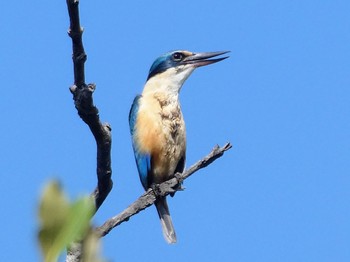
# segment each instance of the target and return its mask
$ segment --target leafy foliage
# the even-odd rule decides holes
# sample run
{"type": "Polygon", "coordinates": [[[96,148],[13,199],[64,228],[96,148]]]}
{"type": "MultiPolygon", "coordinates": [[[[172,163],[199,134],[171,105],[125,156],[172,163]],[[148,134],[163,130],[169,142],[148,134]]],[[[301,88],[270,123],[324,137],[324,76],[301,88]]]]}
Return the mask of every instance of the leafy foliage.
{"type": "MultiPolygon", "coordinates": [[[[45,262],[55,262],[62,251],[74,241],[81,241],[85,239],[90,239],[94,239],[90,229],[90,221],[95,209],[93,201],[90,197],[82,197],[71,203],[68,200],[57,181],[52,181],[46,185],[43,191],[40,202],[39,211],[40,228],[38,236],[43,256],[45,262]]],[[[92,241],[94,244],[89,244],[90,248],[87,252],[96,251],[98,244],[97,240],[92,241]]],[[[87,242],[91,243],[91,240],[87,242]]]]}

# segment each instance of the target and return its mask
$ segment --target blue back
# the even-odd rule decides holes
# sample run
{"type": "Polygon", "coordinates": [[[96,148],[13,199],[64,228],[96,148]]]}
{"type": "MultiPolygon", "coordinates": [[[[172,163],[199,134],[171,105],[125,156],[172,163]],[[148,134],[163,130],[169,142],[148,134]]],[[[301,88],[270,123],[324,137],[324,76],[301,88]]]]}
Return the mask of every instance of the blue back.
{"type": "Polygon", "coordinates": [[[141,153],[139,150],[139,145],[138,145],[134,135],[136,130],[135,131],[135,126],[137,118],[137,116],[139,108],[139,101],[141,97],[139,94],[138,96],[136,96],[131,107],[129,115],[129,126],[132,139],[132,144],[134,152],[134,155],[139,174],[140,179],[143,186],[145,190],[147,190],[149,186],[149,180],[148,175],[151,169],[151,158],[150,154],[145,153],[141,153]]]}

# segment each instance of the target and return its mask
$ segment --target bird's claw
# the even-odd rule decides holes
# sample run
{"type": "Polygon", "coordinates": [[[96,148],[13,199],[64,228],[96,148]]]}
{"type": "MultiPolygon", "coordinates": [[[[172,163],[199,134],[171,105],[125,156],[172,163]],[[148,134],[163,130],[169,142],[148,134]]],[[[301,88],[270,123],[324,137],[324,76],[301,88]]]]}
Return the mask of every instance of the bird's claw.
{"type": "Polygon", "coordinates": [[[174,176],[175,179],[176,177],[177,183],[175,186],[170,187],[171,183],[171,181],[170,180],[162,184],[158,184],[154,183],[151,184],[150,187],[153,191],[156,196],[156,197],[163,196],[167,194],[169,194],[173,197],[177,191],[181,191],[185,190],[185,187],[183,187],[182,182],[183,182],[183,178],[181,175],[181,173],[176,173],[174,176]]]}
{"type": "Polygon", "coordinates": [[[155,183],[152,183],[150,186],[150,187],[153,191],[155,193],[156,197],[161,195],[160,192],[161,192],[160,187],[160,185],[155,183]]]}
{"type": "Polygon", "coordinates": [[[173,188],[174,190],[175,191],[170,193],[170,196],[173,197],[177,191],[184,191],[185,189],[185,187],[183,187],[183,179],[181,175],[181,173],[177,173],[173,176],[177,179],[177,183],[173,188]]]}

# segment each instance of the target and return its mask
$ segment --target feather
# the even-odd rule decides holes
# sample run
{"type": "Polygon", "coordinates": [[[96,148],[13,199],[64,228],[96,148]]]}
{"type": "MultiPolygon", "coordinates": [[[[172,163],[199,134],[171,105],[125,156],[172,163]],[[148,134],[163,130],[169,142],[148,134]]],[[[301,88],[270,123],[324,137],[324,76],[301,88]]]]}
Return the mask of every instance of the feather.
{"type": "Polygon", "coordinates": [[[139,95],[137,96],[136,96],[133,102],[129,115],[129,125],[130,131],[132,138],[132,142],[134,153],[134,155],[137,167],[139,174],[140,180],[145,190],[147,190],[149,185],[148,180],[148,174],[151,168],[151,158],[150,154],[140,152],[140,149],[137,143],[135,136],[135,127],[137,118],[137,114],[139,109],[139,103],[141,96],[139,95]]]}
{"type": "Polygon", "coordinates": [[[166,199],[166,197],[158,197],[155,203],[157,210],[161,223],[164,238],[169,244],[176,243],[177,240],[175,231],[170,214],[166,199]]]}

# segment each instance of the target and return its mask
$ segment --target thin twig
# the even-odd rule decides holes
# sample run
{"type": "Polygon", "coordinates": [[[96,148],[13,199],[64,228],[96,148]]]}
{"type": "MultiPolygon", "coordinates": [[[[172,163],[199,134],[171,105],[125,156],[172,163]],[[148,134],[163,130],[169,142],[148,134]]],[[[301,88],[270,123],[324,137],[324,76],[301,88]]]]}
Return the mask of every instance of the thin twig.
{"type": "Polygon", "coordinates": [[[68,33],[72,40],[74,75],[74,85],[70,89],[73,95],[74,103],[80,117],[89,127],[95,138],[97,146],[97,186],[92,195],[95,201],[96,211],[99,209],[111,190],[113,184],[111,178],[112,173],[111,166],[111,128],[109,124],[102,124],[99,117],[99,113],[97,108],[94,104],[92,95],[96,87],[94,84],[86,84],[84,67],[87,57],[83,47],[82,36],[83,31],[80,25],[79,10],[78,6],[79,2],[78,0],[66,0],[67,4],[70,21],[70,27],[68,33]]]}
{"type": "Polygon", "coordinates": [[[74,74],[74,82],[76,86],[80,87],[85,85],[85,75],[84,64],[87,59],[87,55],[85,53],[83,45],[82,38],[83,30],[80,25],[79,10],[78,6],[79,2],[78,0],[67,0],[67,5],[69,14],[70,22],[70,27],[68,33],[72,40],[73,44],[73,52],[74,74]]]}
{"type": "Polygon", "coordinates": [[[175,177],[159,185],[158,184],[157,192],[154,192],[154,189],[150,189],[147,191],[133,203],[127,208],[119,214],[112,218],[108,220],[100,227],[96,228],[96,232],[98,236],[102,237],[108,234],[111,230],[119,225],[124,222],[129,220],[132,216],[136,214],[150,206],[154,203],[156,199],[156,195],[164,196],[174,192],[180,183],[187,178],[197,171],[207,166],[223,155],[225,151],[229,150],[232,146],[229,142],[222,147],[217,146],[204,158],[193,165],[181,174],[179,173],[175,175],[175,177]]]}

